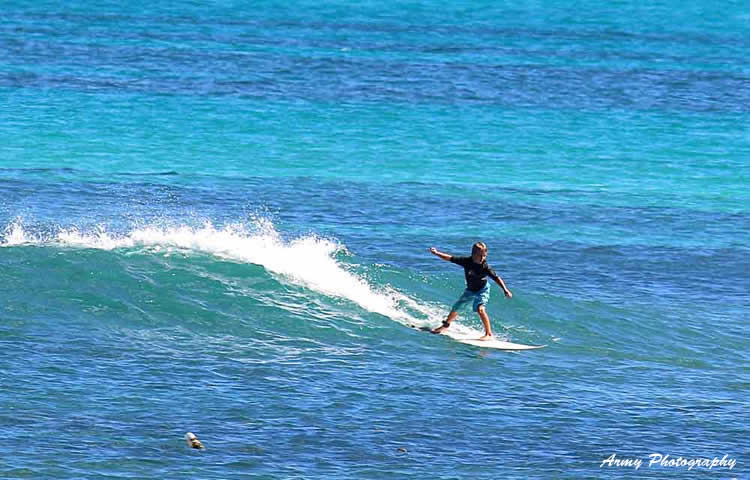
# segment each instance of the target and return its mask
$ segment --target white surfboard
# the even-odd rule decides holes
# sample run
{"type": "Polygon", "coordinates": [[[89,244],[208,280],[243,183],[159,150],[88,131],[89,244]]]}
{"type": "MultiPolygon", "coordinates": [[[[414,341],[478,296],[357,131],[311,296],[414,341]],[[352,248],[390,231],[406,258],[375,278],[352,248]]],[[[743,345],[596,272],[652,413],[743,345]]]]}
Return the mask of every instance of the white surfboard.
{"type": "MultiPolygon", "coordinates": [[[[441,333],[440,335],[451,339],[457,342],[482,348],[487,348],[512,351],[527,350],[539,349],[544,347],[547,345],[530,345],[515,343],[497,339],[487,340],[481,340],[469,337],[467,338],[441,333]]],[[[426,327],[420,327],[413,325],[408,325],[412,328],[422,331],[432,333],[430,328],[426,327]]]]}
{"type": "Polygon", "coordinates": [[[546,345],[529,345],[510,342],[494,339],[490,340],[468,339],[449,337],[458,342],[483,348],[488,348],[504,350],[530,350],[542,348],[546,345]]]}

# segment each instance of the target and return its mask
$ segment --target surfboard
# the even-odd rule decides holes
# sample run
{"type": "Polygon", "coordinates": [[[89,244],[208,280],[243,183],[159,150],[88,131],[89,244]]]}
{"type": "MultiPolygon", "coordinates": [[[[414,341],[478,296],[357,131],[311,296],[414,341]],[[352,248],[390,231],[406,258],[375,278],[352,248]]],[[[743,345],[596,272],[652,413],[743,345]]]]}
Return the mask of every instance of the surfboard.
{"type": "MultiPolygon", "coordinates": [[[[471,338],[465,338],[452,336],[447,334],[442,333],[438,335],[448,338],[457,342],[482,348],[486,348],[503,350],[514,351],[539,349],[544,347],[547,345],[530,345],[515,343],[497,339],[489,340],[482,340],[471,338]]],[[[429,327],[420,327],[413,325],[408,325],[412,328],[425,332],[433,333],[429,327]]]]}
{"type": "Polygon", "coordinates": [[[522,350],[531,350],[545,347],[547,345],[531,345],[521,344],[499,340],[460,339],[451,337],[448,337],[460,343],[476,346],[482,348],[489,348],[503,350],[511,350],[515,351],[522,350]]]}

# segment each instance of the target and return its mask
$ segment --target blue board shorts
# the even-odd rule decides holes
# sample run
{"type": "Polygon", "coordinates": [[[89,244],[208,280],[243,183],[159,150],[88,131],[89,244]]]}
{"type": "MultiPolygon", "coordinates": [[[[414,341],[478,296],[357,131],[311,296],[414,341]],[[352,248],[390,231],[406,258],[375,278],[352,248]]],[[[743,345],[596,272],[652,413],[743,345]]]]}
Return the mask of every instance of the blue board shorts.
{"type": "Polygon", "coordinates": [[[489,282],[480,290],[475,292],[468,289],[466,289],[452,307],[452,311],[458,312],[462,310],[471,302],[473,302],[473,311],[477,312],[480,305],[486,304],[488,302],[490,295],[490,286],[489,282]]]}

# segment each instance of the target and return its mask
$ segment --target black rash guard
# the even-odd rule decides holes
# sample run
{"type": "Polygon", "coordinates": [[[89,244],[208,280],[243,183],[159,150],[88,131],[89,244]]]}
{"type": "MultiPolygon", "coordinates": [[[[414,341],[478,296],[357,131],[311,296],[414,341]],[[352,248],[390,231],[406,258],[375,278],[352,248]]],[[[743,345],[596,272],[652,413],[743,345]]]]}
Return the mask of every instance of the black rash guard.
{"type": "Polygon", "coordinates": [[[476,292],[484,288],[487,284],[486,276],[488,276],[497,282],[499,282],[499,278],[493,269],[485,262],[481,264],[478,264],[474,262],[472,257],[462,257],[452,256],[450,260],[451,262],[462,266],[464,270],[467,287],[470,291],[476,292]]]}

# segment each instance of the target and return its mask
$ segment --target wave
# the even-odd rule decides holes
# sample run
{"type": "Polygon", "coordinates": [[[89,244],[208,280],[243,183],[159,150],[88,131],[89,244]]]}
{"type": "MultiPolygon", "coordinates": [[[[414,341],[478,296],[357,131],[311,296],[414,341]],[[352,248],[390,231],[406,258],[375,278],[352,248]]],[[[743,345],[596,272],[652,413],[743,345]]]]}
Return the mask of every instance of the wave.
{"type": "MultiPolygon", "coordinates": [[[[363,332],[372,337],[399,335],[395,329],[381,330],[383,319],[405,326],[434,327],[443,320],[463,281],[459,273],[420,275],[405,267],[363,263],[338,240],[310,233],[293,236],[283,235],[269,218],[257,217],[245,222],[216,225],[210,221],[194,224],[168,224],[169,220],[117,229],[114,224],[83,228],[78,227],[27,225],[20,217],[0,230],[0,249],[21,249],[6,253],[29,261],[29,269],[12,273],[17,290],[56,288],[62,284],[57,294],[80,300],[83,304],[65,303],[72,315],[79,306],[91,311],[114,310],[121,321],[137,322],[143,319],[153,327],[188,321],[194,327],[248,335],[247,326],[256,335],[306,336],[314,327],[317,336],[340,331],[357,338],[363,332]]],[[[497,296],[490,304],[490,315],[497,336],[520,343],[553,343],[565,338],[567,346],[577,352],[595,348],[618,351],[627,343],[627,349],[648,353],[654,345],[643,341],[644,336],[658,343],[673,320],[659,313],[655,307],[617,307],[595,299],[571,299],[557,294],[518,290],[511,285],[516,295],[510,304],[497,296]]],[[[445,333],[456,339],[477,338],[482,334],[482,326],[474,314],[466,314],[445,333]]],[[[696,341],[690,334],[686,339],[669,332],[681,346],[696,341]]]]}
{"type": "MultiPolygon", "coordinates": [[[[0,230],[0,261],[6,267],[6,302],[29,303],[28,311],[48,311],[50,301],[71,319],[82,312],[113,312],[115,321],[150,326],[167,326],[187,321],[191,327],[208,328],[214,333],[293,338],[342,333],[355,338],[361,336],[397,338],[398,331],[387,327],[394,324],[434,327],[444,319],[462,281],[458,272],[417,275],[407,267],[363,263],[338,240],[313,233],[290,236],[282,234],[270,219],[262,217],[218,226],[209,221],[190,225],[163,222],[129,226],[116,230],[114,224],[84,228],[59,226],[27,225],[20,217],[0,230]],[[39,298],[24,293],[30,290],[48,292],[39,298]]],[[[586,352],[593,348],[615,352],[623,349],[648,356],[655,346],[693,344],[700,340],[701,326],[673,332],[673,319],[655,307],[617,306],[591,299],[573,299],[551,293],[525,291],[511,287],[516,295],[507,305],[500,297],[490,302],[490,313],[496,335],[520,343],[553,343],[565,338],[565,344],[574,352],[586,352]]],[[[476,338],[482,333],[480,321],[469,313],[446,333],[453,338],[476,338]]]]}
{"type": "MultiPolygon", "coordinates": [[[[133,227],[123,232],[116,232],[103,225],[88,229],[75,227],[35,228],[26,226],[22,219],[17,219],[5,227],[0,236],[0,247],[37,246],[74,249],[90,249],[164,256],[180,254],[203,254],[225,261],[257,265],[284,283],[304,288],[325,296],[350,302],[369,312],[381,315],[404,325],[426,326],[437,324],[447,312],[441,307],[403,292],[389,284],[374,284],[369,280],[365,268],[353,262],[353,255],[337,240],[310,233],[289,239],[284,238],[271,221],[265,218],[256,218],[248,223],[234,223],[218,227],[208,220],[198,226],[183,225],[169,226],[155,224],[133,227]]],[[[458,328],[453,335],[464,336],[477,334],[474,329],[458,328]]]]}

